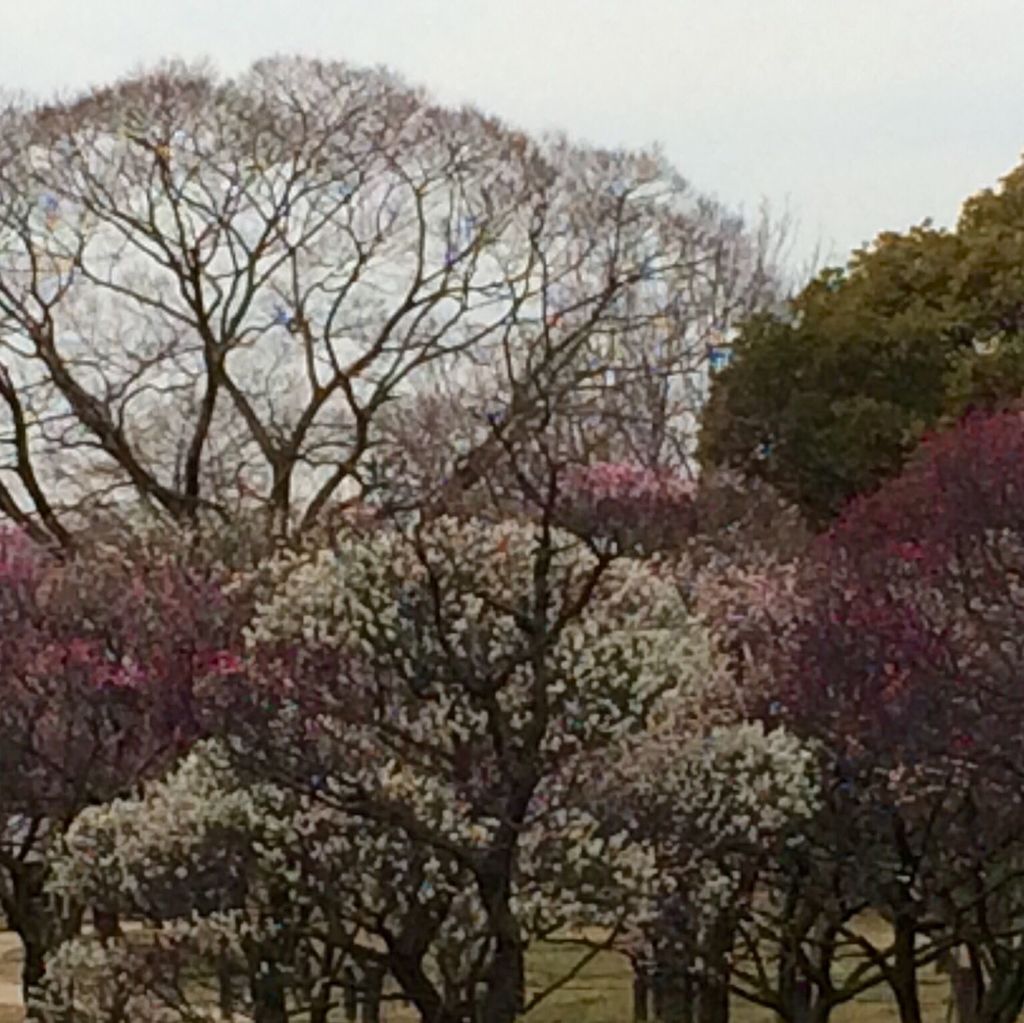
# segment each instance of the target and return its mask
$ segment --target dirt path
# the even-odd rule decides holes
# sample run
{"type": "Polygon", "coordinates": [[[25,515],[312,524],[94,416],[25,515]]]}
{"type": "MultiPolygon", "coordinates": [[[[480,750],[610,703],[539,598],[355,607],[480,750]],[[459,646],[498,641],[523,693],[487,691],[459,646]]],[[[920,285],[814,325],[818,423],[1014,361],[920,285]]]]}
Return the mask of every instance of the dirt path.
{"type": "Polygon", "coordinates": [[[0,932],[0,1006],[21,1005],[21,987],[20,983],[21,965],[21,948],[19,940],[12,932],[0,932]]]}

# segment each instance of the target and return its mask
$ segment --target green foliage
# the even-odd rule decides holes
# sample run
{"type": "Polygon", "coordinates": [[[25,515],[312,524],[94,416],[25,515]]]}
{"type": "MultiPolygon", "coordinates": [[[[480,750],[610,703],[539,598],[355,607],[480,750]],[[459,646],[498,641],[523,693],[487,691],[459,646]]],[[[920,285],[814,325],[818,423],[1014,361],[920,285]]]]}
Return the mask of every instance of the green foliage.
{"type": "Polygon", "coordinates": [[[1024,164],[1003,179],[1000,189],[983,191],[966,202],[955,232],[935,229],[927,222],[904,233],[882,233],[870,247],[855,251],[845,268],[826,268],[795,297],[784,315],[763,315],[746,322],[737,340],[733,363],[717,377],[703,421],[699,455],[705,465],[729,465],[768,480],[818,524],[826,522],[852,498],[896,473],[925,430],[954,420],[971,408],[996,409],[1012,404],[1024,393],[1024,164]]]}

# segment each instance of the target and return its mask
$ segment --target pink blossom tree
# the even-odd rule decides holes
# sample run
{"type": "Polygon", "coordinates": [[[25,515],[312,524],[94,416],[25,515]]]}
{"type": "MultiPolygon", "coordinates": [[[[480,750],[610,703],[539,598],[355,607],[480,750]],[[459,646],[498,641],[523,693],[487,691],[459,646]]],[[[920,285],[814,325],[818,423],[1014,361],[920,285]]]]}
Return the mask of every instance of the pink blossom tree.
{"type": "Polygon", "coordinates": [[[221,649],[229,642],[231,610],[209,573],[188,562],[187,548],[157,545],[121,534],[116,544],[98,542],[72,556],[56,557],[19,531],[5,530],[0,536],[0,770],[0,907],[25,946],[25,994],[41,981],[44,954],[79,921],[82,907],[73,900],[59,905],[45,895],[46,869],[64,831],[84,807],[130,792],[137,783],[181,754],[200,732],[192,687],[199,676],[216,669],[221,649]]]}

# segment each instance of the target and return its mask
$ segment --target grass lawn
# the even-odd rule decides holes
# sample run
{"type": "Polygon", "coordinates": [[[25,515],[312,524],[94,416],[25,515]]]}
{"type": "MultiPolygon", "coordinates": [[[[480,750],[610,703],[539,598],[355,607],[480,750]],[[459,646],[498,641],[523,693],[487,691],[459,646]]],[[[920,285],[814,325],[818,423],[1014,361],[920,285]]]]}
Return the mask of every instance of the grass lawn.
{"type": "MultiPolygon", "coordinates": [[[[598,957],[572,982],[554,994],[526,1018],[533,1023],[628,1023],[632,1020],[631,979],[627,964],[621,957],[610,953],[598,957]]],[[[887,987],[877,987],[865,993],[854,1002],[839,1008],[832,1015],[833,1023],[898,1023],[898,1011],[894,1000],[887,987]]],[[[946,1023],[947,979],[927,969],[920,977],[922,1005],[927,1023],[946,1023]]],[[[531,977],[554,979],[558,972],[567,970],[574,960],[571,952],[560,947],[541,952],[531,964],[531,977]]],[[[732,1020],[736,1023],[775,1023],[776,1017],[768,1010],[737,1000],[733,1004],[732,1020]]],[[[403,1016],[395,1015],[394,1021],[404,1020],[403,1016]]]]}
{"type": "MultiPolygon", "coordinates": [[[[631,978],[625,959],[613,953],[605,953],[596,957],[579,975],[539,1006],[526,1018],[532,1023],[631,1023],[631,978]]],[[[837,1009],[833,1015],[834,1023],[898,1023],[898,1014],[891,994],[886,987],[878,987],[865,993],[855,1002],[837,1009]]],[[[530,959],[530,984],[539,987],[565,974],[576,960],[577,952],[561,945],[537,949],[530,959]]],[[[946,1023],[947,979],[928,969],[921,974],[921,997],[927,1023],[946,1023]]],[[[16,948],[5,944],[0,955],[0,991],[9,991],[20,981],[20,957],[16,948]]],[[[774,1017],[770,1012],[738,1001],[734,1006],[733,1019],[736,1023],[773,1023],[774,1017]]],[[[416,1019],[415,1013],[395,1004],[385,1004],[381,1018],[388,1023],[407,1023],[416,1019]]],[[[22,1010],[0,998],[0,1023],[22,1023],[22,1010]]],[[[869,920],[863,926],[883,938],[885,925],[880,921],[869,920]]]]}

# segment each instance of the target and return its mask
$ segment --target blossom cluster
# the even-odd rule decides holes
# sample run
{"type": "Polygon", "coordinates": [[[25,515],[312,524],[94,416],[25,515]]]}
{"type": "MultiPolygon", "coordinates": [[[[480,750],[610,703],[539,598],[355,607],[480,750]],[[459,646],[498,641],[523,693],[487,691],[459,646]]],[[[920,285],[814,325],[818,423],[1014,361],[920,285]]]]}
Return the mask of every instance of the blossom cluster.
{"type": "Polygon", "coordinates": [[[675,472],[651,469],[632,463],[605,463],[601,462],[574,469],[568,473],[561,488],[559,516],[567,527],[581,534],[614,541],[623,551],[643,552],[681,543],[692,533],[696,523],[695,482],[675,472]]]}

